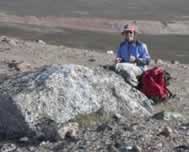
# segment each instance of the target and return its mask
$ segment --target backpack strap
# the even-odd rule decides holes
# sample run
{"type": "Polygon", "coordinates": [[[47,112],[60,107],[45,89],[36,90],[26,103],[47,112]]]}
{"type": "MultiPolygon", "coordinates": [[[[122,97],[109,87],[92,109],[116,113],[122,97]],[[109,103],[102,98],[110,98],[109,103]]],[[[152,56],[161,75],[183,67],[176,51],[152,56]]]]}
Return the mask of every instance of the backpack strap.
{"type": "Polygon", "coordinates": [[[167,87],[167,90],[169,94],[168,99],[173,98],[177,97],[176,96],[176,94],[173,94],[167,87]]]}
{"type": "Polygon", "coordinates": [[[139,40],[136,40],[136,45],[138,46],[142,46],[143,43],[139,40]]]}

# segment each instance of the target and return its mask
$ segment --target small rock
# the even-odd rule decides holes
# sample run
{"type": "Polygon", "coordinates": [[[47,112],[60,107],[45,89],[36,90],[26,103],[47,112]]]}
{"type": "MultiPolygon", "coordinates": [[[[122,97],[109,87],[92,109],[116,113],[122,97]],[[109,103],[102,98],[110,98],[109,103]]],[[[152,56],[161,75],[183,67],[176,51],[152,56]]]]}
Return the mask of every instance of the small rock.
{"type": "Polygon", "coordinates": [[[185,123],[187,124],[181,124],[178,129],[178,131],[187,136],[189,136],[189,123],[185,123]]]}
{"type": "Polygon", "coordinates": [[[28,149],[32,152],[36,151],[36,147],[32,146],[29,146],[28,149]]]}
{"type": "Polygon", "coordinates": [[[163,64],[164,63],[163,60],[159,59],[155,59],[155,63],[158,64],[163,64]]]}
{"type": "Polygon", "coordinates": [[[107,147],[107,150],[110,152],[119,152],[118,149],[111,144],[110,143],[107,147]]]}
{"type": "Polygon", "coordinates": [[[48,141],[42,141],[40,144],[40,146],[47,146],[51,143],[48,141]]]}
{"type": "Polygon", "coordinates": [[[185,130],[188,129],[189,129],[189,123],[184,123],[186,124],[181,124],[180,128],[185,130]]]}
{"type": "Polygon", "coordinates": [[[163,111],[158,113],[157,113],[152,116],[152,118],[160,120],[168,120],[166,121],[175,120],[185,120],[185,118],[182,114],[175,112],[169,112],[163,111]]]}
{"type": "Polygon", "coordinates": [[[0,41],[3,42],[7,43],[13,46],[16,46],[17,45],[17,41],[13,39],[11,39],[5,36],[1,36],[3,37],[0,37],[0,41]]]}
{"type": "Polygon", "coordinates": [[[150,99],[147,99],[143,101],[143,104],[146,109],[147,109],[151,112],[153,112],[153,106],[152,106],[154,103],[154,101],[150,99]]]}
{"type": "Polygon", "coordinates": [[[24,72],[31,71],[33,69],[31,65],[32,64],[29,64],[24,62],[22,63],[17,63],[15,67],[16,70],[19,71],[24,72]]]}
{"type": "Polygon", "coordinates": [[[92,58],[87,61],[91,62],[95,62],[97,60],[93,58],[92,58]]]}
{"type": "Polygon", "coordinates": [[[114,54],[114,51],[112,50],[107,50],[106,53],[109,54],[114,54]]]}
{"type": "Polygon", "coordinates": [[[162,149],[163,145],[163,143],[159,142],[161,143],[159,143],[154,146],[158,149],[162,149]]]}
{"type": "Polygon", "coordinates": [[[12,60],[12,61],[7,63],[9,68],[13,68],[17,71],[25,72],[30,71],[34,68],[32,67],[31,64],[26,63],[22,61],[20,62],[18,62],[14,60],[12,60]]]}
{"type": "Polygon", "coordinates": [[[181,145],[176,147],[173,149],[177,152],[188,152],[189,150],[189,145],[181,145]]]}
{"type": "Polygon", "coordinates": [[[24,142],[24,143],[29,141],[29,138],[27,137],[23,137],[19,139],[19,142],[24,142]]]}
{"type": "Polygon", "coordinates": [[[13,61],[5,61],[5,62],[8,66],[10,68],[14,68],[17,63],[16,60],[11,60],[13,61]]]}
{"type": "Polygon", "coordinates": [[[117,121],[121,120],[122,118],[123,120],[123,116],[118,113],[116,113],[113,115],[113,119],[115,119],[117,121]]]}
{"type": "Polygon", "coordinates": [[[142,152],[142,148],[137,145],[133,146],[133,152],[142,152]]]}
{"type": "Polygon", "coordinates": [[[36,40],[37,43],[44,45],[47,45],[45,44],[47,43],[42,40],[36,40]]]}
{"type": "Polygon", "coordinates": [[[134,131],[136,131],[138,127],[138,124],[136,123],[134,123],[130,125],[131,129],[134,131]]]}
{"type": "Polygon", "coordinates": [[[150,65],[154,65],[155,64],[155,60],[150,60],[150,65]]]}
{"type": "Polygon", "coordinates": [[[0,39],[1,42],[8,42],[9,40],[9,38],[5,36],[1,36],[0,39]]]}
{"type": "Polygon", "coordinates": [[[172,60],[171,63],[174,64],[179,64],[180,62],[176,60],[172,60]]]}
{"type": "Polygon", "coordinates": [[[164,127],[158,135],[162,135],[166,137],[170,137],[171,136],[173,132],[171,128],[167,126],[168,127],[164,127]]]}
{"type": "Polygon", "coordinates": [[[120,151],[121,152],[142,152],[142,149],[137,145],[132,146],[126,145],[128,146],[121,146],[120,151]]]}
{"type": "Polygon", "coordinates": [[[14,144],[5,144],[1,147],[0,151],[3,152],[12,152],[16,150],[16,145],[14,144]]]}
{"type": "Polygon", "coordinates": [[[66,137],[76,138],[78,134],[79,128],[79,124],[75,122],[70,122],[72,123],[68,123],[63,127],[58,130],[58,132],[62,139],[64,139],[66,137]]]}
{"type": "Polygon", "coordinates": [[[112,127],[110,125],[106,124],[101,124],[103,125],[99,125],[96,130],[98,132],[103,131],[107,129],[108,130],[112,130],[112,127]]]}
{"type": "Polygon", "coordinates": [[[8,43],[13,46],[17,46],[17,42],[16,41],[11,39],[8,43]]]}

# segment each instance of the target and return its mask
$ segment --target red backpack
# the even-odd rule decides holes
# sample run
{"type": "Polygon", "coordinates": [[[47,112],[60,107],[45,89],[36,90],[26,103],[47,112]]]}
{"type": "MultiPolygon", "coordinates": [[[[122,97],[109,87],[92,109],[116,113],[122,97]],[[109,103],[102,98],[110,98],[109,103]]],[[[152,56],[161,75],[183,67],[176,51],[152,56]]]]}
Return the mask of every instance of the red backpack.
{"type": "Polygon", "coordinates": [[[152,99],[157,102],[165,101],[167,99],[171,96],[171,92],[169,91],[167,87],[167,83],[165,79],[165,75],[166,71],[159,67],[155,67],[153,68],[148,70],[143,73],[141,80],[140,88],[141,92],[142,92],[148,97],[152,99]]]}

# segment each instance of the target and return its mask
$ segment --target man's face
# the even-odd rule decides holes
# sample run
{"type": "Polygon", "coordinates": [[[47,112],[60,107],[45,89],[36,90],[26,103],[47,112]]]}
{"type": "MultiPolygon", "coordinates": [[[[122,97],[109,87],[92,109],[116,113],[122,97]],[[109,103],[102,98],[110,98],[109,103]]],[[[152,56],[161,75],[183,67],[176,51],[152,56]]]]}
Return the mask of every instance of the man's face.
{"type": "Polygon", "coordinates": [[[129,41],[129,42],[134,40],[135,36],[135,32],[133,31],[125,31],[123,34],[124,38],[128,41],[129,41]]]}

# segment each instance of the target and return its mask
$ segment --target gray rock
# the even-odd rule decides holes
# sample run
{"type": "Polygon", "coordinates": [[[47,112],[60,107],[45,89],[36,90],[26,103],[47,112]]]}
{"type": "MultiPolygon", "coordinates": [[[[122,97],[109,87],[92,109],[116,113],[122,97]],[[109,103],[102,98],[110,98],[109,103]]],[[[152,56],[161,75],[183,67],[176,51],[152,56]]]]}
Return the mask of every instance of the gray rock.
{"type": "Polygon", "coordinates": [[[155,62],[157,62],[153,59],[150,60],[150,65],[155,65],[155,62]]]}
{"type": "Polygon", "coordinates": [[[176,147],[173,149],[177,152],[185,152],[189,151],[189,145],[180,145],[176,147]]]}
{"type": "Polygon", "coordinates": [[[173,132],[173,130],[169,127],[167,126],[163,128],[158,135],[164,135],[162,136],[168,137],[172,136],[173,132]]]}
{"type": "Polygon", "coordinates": [[[155,63],[158,64],[163,64],[165,62],[161,59],[155,59],[155,63]]]}
{"type": "Polygon", "coordinates": [[[151,114],[148,109],[150,105],[145,103],[149,100],[144,95],[129,85],[118,75],[113,72],[107,71],[102,68],[90,69],[86,67],[78,65],[53,65],[42,67],[42,68],[30,73],[25,73],[18,75],[13,79],[7,80],[0,84],[0,95],[1,93],[0,102],[0,133],[4,133],[4,136],[9,137],[15,135],[15,137],[19,136],[23,137],[29,134],[34,133],[40,137],[53,138],[58,138],[58,128],[63,124],[79,114],[88,114],[96,111],[102,109],[106,112],[114,113],[126,116],[130,114],[133,114],[141,116],[148,116],[151,114]]]}
{"type": "Polygon", "coordinates": [[[152,116],[152,118],[158,119],[161,120],[168,120],[166,121],[174,120],[178,120],[183,121],[187,119],[181,114],[177,112],[173,112],[163,111],[158,113],[157,113],[152,116]]]}
{"type": "Polygon", "coordinates": [[[140,147],[136,145],[132,146],[126,145],[124,147],[123,145],[120,149],[120,152],[141,152],[142,151],[140,147]]]}
{"type": "Polygon", "coordinates": [[[171,60],[171,63],[174,64],[180,64],[180,62],[176,60],[171,60]]]}
{"type": "Polygon", "coordinates": [[[11,39],[5,36],[1,36],[0,39],[1,42],[4,42],[13,46],[16,46],[17,44],[17,40],[13,39],[11,39]]]}
{"type": "Polygon", "coordinates": [[[17,71],[25,72],[33,70],[32,69],[32,65],[23,61],[18,62],[14,60],[10,61],[7,62],[8,67],[16,70],[17,71]]]}
{"type": "Polygon", "coordinates": [[[16,145],[14,144],[4,144],[0,149],[1,152],[12,152],[16,150],[16,145]]]}
{"type": "Polygon", "coordinates": [[[36,42],[42,45],[46,45],[46,42],[42,40],[36,40],[36,42]]]}
{"type": "Polygon", "coordinates": [[[61,138],[64,139],[66,136],[70,138],[76,138],[78,136],[79,128],[79,124],[75,122],[76,123],[70,122],[72,123],[68,123],[58,130],[58,132],[61,138]]]}

